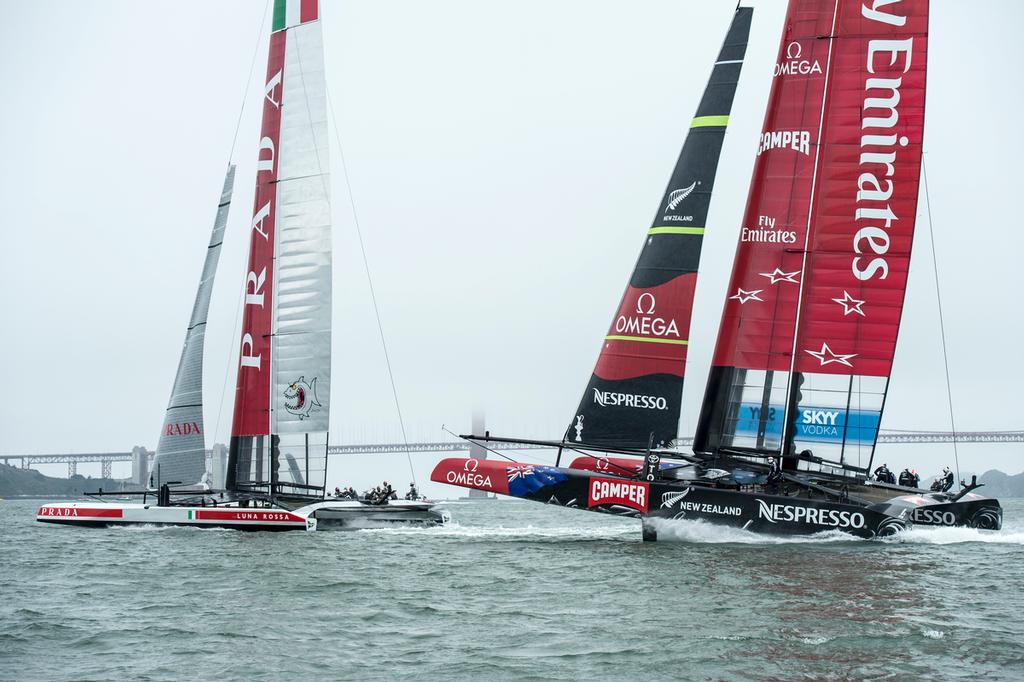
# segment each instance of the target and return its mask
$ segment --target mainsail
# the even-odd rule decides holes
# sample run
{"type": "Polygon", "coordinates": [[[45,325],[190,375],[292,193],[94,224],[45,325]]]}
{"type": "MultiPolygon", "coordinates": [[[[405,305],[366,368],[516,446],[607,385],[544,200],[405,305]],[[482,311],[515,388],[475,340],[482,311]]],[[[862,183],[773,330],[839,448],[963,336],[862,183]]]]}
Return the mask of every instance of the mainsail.
{"type": "Polygon", "coordinates": [[[228,489],[288,496],[318,493],[324,484],[330,391],[331,297],[331,226],[329,192],[326,88],[322,31],[317,0],[275,0],[265,88],[248,269],[246,279],[238,377],[227,478],[228,489]]]}
{"type": "Polygon", "coordinates": [[[653,435],[654,445],[668,445],[677,435],[692,308],[704,231],[722,145],[748,39],[752,8],[738,8],[719,54],[667,188],[608,333],[584,395],[565,436],[567,441],[592,445],[637,448],[645,447],[653,435]]]}
{"type": "Polygon", "coordinates": [[[793,456],[812,447],[815,458],[854,468],[868,468],[877,434],[901,317],[916,210],[923,129],[928,0],[874,0],[870,2],[791,0],[720,331],[695,443],[699,453],[728,448],[793,456]]]}
{"type": "Polygon", "coordinates": [[[203,418],[202,381],[205,332],[209,307],[233,190],[235,166],[231,164],[227,171],[185,340],[175,379],[157,447],[151,478],[152,483],[156,488],[165,483],[192,485],[203,482],[206,472],[205,428],[203,418]]]}

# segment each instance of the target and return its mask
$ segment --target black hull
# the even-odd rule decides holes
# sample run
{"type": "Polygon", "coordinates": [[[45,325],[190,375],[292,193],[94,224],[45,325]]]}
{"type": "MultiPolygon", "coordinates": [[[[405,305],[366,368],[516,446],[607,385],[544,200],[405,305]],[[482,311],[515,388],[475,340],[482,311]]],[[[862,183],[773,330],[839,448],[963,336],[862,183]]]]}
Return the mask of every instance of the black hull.
{"type": "Polygon", "coordinates": [[[811,488],[787,482],[784,495],[754,485],[739,489],[672,480],[643,481],[583,470],[482,460],[448,458],[437,464],[431,480],[471,488],[481,489],[543,503],[642,519],[645,539],[655,540],[659,520],[696,520],[771,535],[809,535],[836,530],[861,538],[885,537],[913,526],[961,526],[998,531],[1003,516],[998,501],[970,493],[955,501],[944,495],[915,494],[898,496],[880,503],[866,503],[853,499],[840,499],[811,488]]]}

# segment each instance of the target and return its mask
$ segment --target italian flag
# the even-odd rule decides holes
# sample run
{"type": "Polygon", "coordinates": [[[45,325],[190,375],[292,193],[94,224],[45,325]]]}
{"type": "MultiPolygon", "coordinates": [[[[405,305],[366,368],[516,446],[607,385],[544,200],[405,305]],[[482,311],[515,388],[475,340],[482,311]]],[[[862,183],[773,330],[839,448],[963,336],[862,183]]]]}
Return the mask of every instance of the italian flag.
{"type": "Polygon", "coordinates": [[[305,23],[317,20],[319,15],[318,8],[319,0],[275,0],[273,14],[272,32],[290,28],[305,23]]]}

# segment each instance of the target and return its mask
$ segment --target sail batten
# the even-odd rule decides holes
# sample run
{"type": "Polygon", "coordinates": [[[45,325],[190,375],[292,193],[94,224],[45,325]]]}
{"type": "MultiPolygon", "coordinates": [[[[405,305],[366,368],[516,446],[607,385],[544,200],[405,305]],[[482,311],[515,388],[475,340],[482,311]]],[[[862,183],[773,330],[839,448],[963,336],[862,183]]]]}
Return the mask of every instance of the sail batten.
{"type": "Polygon", "coordinates": [[[698,264],[719,157],[746,48],[752,10],[740,7],[735,14],[694,117],[688,122],[688,132],[676,165],[652,223],[645,233],[645,242],[609,330],[581,402],[566,433],[566,440],[583,444],[637,448],[645,447],[652,438],[656,446],[666,445],[677,437],[682,390],[698,264]]]}
{"type": "Polygon", "coordinates": [[[183,485],[194,485],[203,482],[206,470],[205,426],[203,416],[202,385],[203,359],[206,322],[233,190],[235,166],[230,164],[226,174],[195,300],[187,329],[184,345],[154,459],[152,482],[157,487],[166,482],[176,482],[183,485]]]}

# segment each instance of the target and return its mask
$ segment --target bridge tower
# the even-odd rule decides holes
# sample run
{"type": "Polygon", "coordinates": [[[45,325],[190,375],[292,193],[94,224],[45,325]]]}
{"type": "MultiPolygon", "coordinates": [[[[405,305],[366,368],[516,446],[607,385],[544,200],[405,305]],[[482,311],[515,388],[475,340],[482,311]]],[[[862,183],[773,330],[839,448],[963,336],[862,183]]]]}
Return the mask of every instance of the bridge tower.
{"type": "MultiPolygon", "coordinates": [[[[472,415],[472,424],[471,433],[474,435],[483,435],[485,432],[485,418],[483,412],[475,409],[472,415]]],[[[487,459],[487,451],[481,446],[475,443],[471,443],[470,448],[469,457],[475,459],[487,459]]],[[[489,496],[487,492],[482,490],[470,489],[468,492],[468,499],[487,499],[489,496]]]]}

